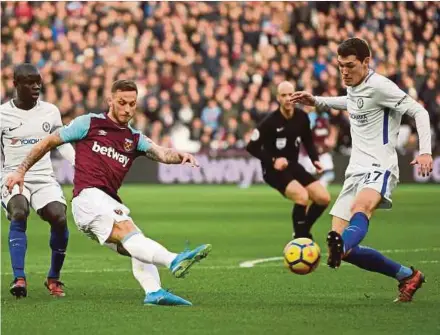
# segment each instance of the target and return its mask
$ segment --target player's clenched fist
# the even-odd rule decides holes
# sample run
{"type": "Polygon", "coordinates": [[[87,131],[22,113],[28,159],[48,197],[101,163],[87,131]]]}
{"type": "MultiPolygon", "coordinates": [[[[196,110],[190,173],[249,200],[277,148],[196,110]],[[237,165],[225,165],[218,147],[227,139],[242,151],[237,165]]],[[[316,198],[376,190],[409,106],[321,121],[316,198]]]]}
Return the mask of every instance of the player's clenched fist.
{"type": "Polygon", "coordinates": [[[194,156],[188,153],[181,153],[182,159],[181,163],[182,165],[188,163],[186,164],[190,164],[193,167],[199,167],[199,163],[198,162],[194,156]]]}
{"type": "Polygon", "coordinates": [[[284,157],[280,157],[276,159],[275,159],[274,163],[274,167],[275,169],[281,171],[288,167],[288,162],[286,158],[284,157]]]}
{"type": "Polygon", "coordinates": [[[19,189],[20,193],[21,194],[23,190],[24,180],[24,175],[18,172],[14,171],[15,172],[10,173],[7,175],[5,185],[10,193],[12,193],[13,188],[15,185],[19,185],[19,189]]]}

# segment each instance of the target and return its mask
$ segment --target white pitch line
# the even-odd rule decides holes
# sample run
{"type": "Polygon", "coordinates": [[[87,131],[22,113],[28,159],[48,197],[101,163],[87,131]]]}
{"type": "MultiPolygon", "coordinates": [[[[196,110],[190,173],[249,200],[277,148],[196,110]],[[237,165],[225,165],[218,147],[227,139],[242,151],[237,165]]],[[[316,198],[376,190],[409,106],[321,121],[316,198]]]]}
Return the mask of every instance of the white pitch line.
{"type": "MultiPolygon", "coordinates": [[[[112,268],[90,269],[73,269],[69,268],[71,269],[62,270],[61,273],[64,274],[88,273],[120,273],[124,272],[131,273],[131,268],[112,268]]],[[[235,266],[231,265],[220,265],[216,266],[199,266],[198,269],[206,270],[227,269],[236,269],[240,268],[236,265],[235,266]]],[[[29,270],[25,272],[28,274],[47,274],[47,271],[35,271],[29,270]]],[[[1,275],[4,276],[14,274],[11,272],[2,272],[1,275]]]]}
{"type": "MultiPolygon", "coordinates": [[[[101,269],[81,269],[73,270],[71,269],[62,271],[62,274],[90,273],[121,273],[125,272],[128,273],[132,273],[130,268],[125,269],[121,268],[103,268],[101,269]]],[[[224,266],[218,265],[220,266],[201,266],[196,268],[202,270],[214,270],[235,269],[240,269],[240,267],[235,266],[224,266]]],[[[413,263],[428,264],[436,264],[440,263],[440,260],[420,260],[413,263]]],[[[265,263],[258,267],[268,268],[275,267],[280,267],[283,265],[278,263],[277,264],[271,263],[265,263]]],[[[27,271],[28,274],[36,274],[38,275],[43,274],[47,274],[47,271],[27,271]]],[[[8,275],[12,275],[12,272],[4,272],[0,275],[4,276],[8,275]]],[[[344,263],[341,265],[350,265],[352,264],[344,263]]],[[[246,267],[241,267],[242,269],[246,267]]]]}
{"type": "MultiPolygon", "coordinates": [[[[226,265],[200,266],[196,268],[203,270],[216,270],[218,269],[223,270],[227,269],[250,268],[257,264],[262,264],[261,267],[277,267],[281,264],[267,264],[267,263],[276,261],[283,260],[283,257],[271,257],[269,258],[259,259],[248,261],[243,262],[238,265],[240,266],[232,265],[226,265]]],[[[112,268],[90,269],[75,269],[69,268],[61,271],[64,274],[89,273],[120,273],[124,272],[131,273],[131,268],[112,268]]],[[[434,248],[403,249],[397,249],[383,250],[380,252],[387,254],[408,252],[415,253],[438,251],[440,251],[440,248],[434,248]]],[[[414,263],[429,264],[435,264],[440,263],[440,260],[421,260],[414,263]]],[[[34,271],[30,270],[32,271],[27,271],[28,274],[47,274],[47,271],[34,271]]],[[[12,272],[2,272],[1,275],[3,276],[8,275],[12,275],[12,272]]],[[[327,254],[323,253],[322,255],[324,256],[327,254]]]]}
{"type": "MultiPolygon", "coordinates": [[[[436,251],[440,251],[440,248],[439,248],[433,247],[435,248],[428,248],[406,249],[395,249],[379,250],[380,252],[384,254],[405,253],[410,253],[408,252],[414,253],[429,252],[436,251]]],[[[272,257],[268,258],[262,258],[253,260],[245,261],[240,263],[239,266],[243,268],[250,268],[256,266],[254,265],[270,262],[280,261],[283,260],[283,257],[272,257]]],[[[322,253],[322,256],[327,256],[327,253],[322,253]]]]}

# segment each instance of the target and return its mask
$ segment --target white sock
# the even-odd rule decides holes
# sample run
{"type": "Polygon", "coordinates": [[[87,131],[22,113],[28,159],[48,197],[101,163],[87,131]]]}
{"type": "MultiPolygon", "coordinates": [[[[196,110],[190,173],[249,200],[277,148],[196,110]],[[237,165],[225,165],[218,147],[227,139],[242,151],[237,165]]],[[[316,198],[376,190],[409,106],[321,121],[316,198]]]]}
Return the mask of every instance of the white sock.
{"type": "Polygon", "coordinates": [[[159,273],[157,268],[154,264],[146,263],[142,262],[137,259],[132,257],[132,268],[133,274],[136,279],[144,290],[146,294],[157,291],[161,288],[161,283],[159,273]]]}
{"type": "MultiPolygon", "coordinates": [[[[146,294],[157,291],[161,288],[161,282],[159,273],[157,267],[153,264],[149,263],[145,263],[131,256],[133,274],[136,279],[144,290],[146,294]]],[[[108,247],[114,251],[119,253],[116,243],[105,243],[104,245],[108,247]]]]}
{"type": "Polygon", "coordinates": [[[134,232],[126,236],[121,242],[124,248],[129,252],[131,256],[145,263],[151,263],[157,265],[161,265],[165,266],[169,268],[171,263],[177,255],[177,254],[169,252],[165,247],[153,240],[146,237],[140,232],[134,232]]]}

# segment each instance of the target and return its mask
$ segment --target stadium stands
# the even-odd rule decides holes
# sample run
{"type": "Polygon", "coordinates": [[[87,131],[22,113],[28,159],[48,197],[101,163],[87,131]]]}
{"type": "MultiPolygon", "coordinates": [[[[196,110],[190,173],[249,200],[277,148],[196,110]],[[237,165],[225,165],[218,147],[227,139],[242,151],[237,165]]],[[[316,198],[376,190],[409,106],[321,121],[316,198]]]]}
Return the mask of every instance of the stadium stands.
{"type": "MultiPolygon", "coordinates": [[[[44,84],[44,99],[59,106],[65,122],[85,113],[99,113],[106,110],[105,96],[113,80],[123,78],[135,79],[140,88],[139,106],[134,125],[157,142],[195,152],[205,148],[242,148],[255,124],[276,106],[274,91],[277,84],[286,79],[295,83],[297,89],[307,89],[321,95],[336,95],[345,93],[339,77],[335,55],[338,43],[353,35],[368,40],[373,52],[372,66],[379,72],[389,77],[426,107],[431,116],[435,145],[440,148],[440,4],[436,2],[239,2],[186,3],[178,2],[1,2],[2,79],[1,92],[2,102],[13,95],[12,74],[14,64],[26,61],[36,64],[42,73],[44,84]]],[[[405,118],[402,127],[399,147],[402,152],[418,148],[414,120],[405,118]]],[[[334,117],[341,126],[338,148],[343,152],[350,146],[349,127],[343,113],[339,115],[334,110],[334,117]]]]}

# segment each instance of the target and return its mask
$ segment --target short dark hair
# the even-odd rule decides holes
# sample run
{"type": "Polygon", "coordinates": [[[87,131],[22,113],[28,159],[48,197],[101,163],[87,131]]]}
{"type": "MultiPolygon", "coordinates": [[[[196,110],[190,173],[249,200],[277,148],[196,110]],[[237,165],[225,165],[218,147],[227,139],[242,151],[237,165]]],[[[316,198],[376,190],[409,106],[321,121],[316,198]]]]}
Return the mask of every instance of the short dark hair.
{"type": "Polygon", "coordinates": [[[370,49],[368,44],[365,40],[358,38],[350,38],[341,43],[338,47],[337,51],[338,55],[343,57],[347,57],[351,55],[355,55],[357,59],[363,62],[366,58],[371,56],[370,49]]]}
{"type": "Polygon", "coordinates": [[[13,78],[15,80],[19,80],[17,79],[21,76],[25,76],[31,74],[39,74],[37,67],[30,63],[22,63],[20,64],[19,64],[14,67],[13,78]]]}
{"type": "Polygon", "coordinates": [[[136,95],[138,92],[137,86],[135,82],[131,80],[118,80],[114,82],[112,86],[111,92],[114,93],[119,90],[120,91],[125,91],[123,92],[130,91],[136,91],[136,95]]]}

